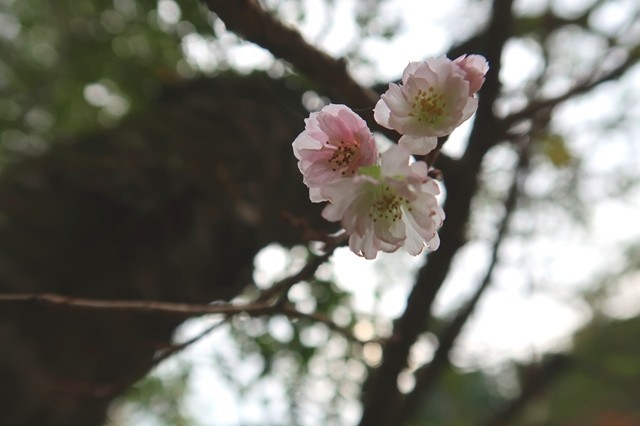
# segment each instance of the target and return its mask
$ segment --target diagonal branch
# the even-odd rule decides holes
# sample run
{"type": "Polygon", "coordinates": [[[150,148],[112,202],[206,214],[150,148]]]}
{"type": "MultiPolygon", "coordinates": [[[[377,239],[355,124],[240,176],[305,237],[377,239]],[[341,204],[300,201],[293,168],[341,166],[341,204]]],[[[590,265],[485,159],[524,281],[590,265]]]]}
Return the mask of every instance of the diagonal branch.
{"type": "Polygon", "coordinates": [[[262,291],[258,297],[258,301],[265,301],[277,297],[278,301],[275,303],[283,303],[289,290],[296,284],[313,276],[318,268],[329,259],[337,247],[346,241],[347,237],[346,233],[341,233],[335,236],[326,238],[324,252],[319,255],[313,255],[304,267],[297,273],[281,280],[269,288],[262,291]]]}
{"type": "Polygon", "coordinates": [[[526,146],[520,154],[519,162],[516,168],[513,180],[504,203],[505,212],[499,227],[493,246],[489,265],[483,279],[473,295],[450,322],[442,334],[438,336],[439,344],[433,358],[429,364],[416,373],[416,384],[411,393],[397,403],[395,411],[395,418],[401,419],[398,424],[402,424],[410,419],[416,411],[421,401],[425,400],[426,396],[435,384],[439,376],[446,370],[450,363],[449,354],[456,340],[480,299],[492,281],[493,273],[498,260],[498,254],[507,233],[510,221],[516,206],[518,195],[524,183],[528,169],[529,158],[526,146]]]}
{"type": "MultiPolygon", "coordinates": [[[[346,60],[334,58],[306,41],[298,31],[285,25],[271,13],[263,8],[258,0],[202,0],[225,24],[227,28],[248,40],[268,50],[271,54],[288,62],[310,79],[326,88],[331,97],[346,103],[357,111],[370,127],[395,142],[399,136],[397,132],[381,126],[374,120],[373,109],[380,96],[375,90],[361,86],[348,72],[346,60]]],[[[426,160],[429,165],[433,165],[438,156],[447,161],[447,156],[439,153],[446,138],[439,138],[439,146],[427,156],[426,160]]],[[[446,173],[449,162],[439,164],[439,168],[446,173]]]]}
{"type": "Polygon", "coordinates": [[[258,0],[202,0],[224,23],[228,29],[255,43],[271,52],[274,56],[284,59],[310,78],[328,88],[333,96],[346,101],[354,108],[365,109],[366,121],[373,127],[379,127],[375,123],[371,109],[378,100],[378,94],[372,90],[362,87],[348,73],[346,60],[336,59],[305,41],[301,34],[294,29],[286,26],[261,6],[258,0]]]}
{"type": "Polygon", "coordinates": [[[137,366],[129,373],[125,376],[112,383],[90,383],[86,382],[80,383],[76,382],[65,386],[58,386],[56,390],[75,393],[81,393],[84,397],[101,398],[112,398],[124,392],[134,383],[145,377],[149,373],[151,369],[157,366],[165,360],[189,347],[202,339],[227,322],[228,317],[206,328],[205,330],[191,338],[179,344],[173,344],[160,349],[152,359],[137,366]]]}
{"type": "Polygon", "coordinates": [[[498,141],[498,127],[492,108],[500,90],[499,73],[501,66],[501,56],[503,47],[511,32],[512,16],[511,8],[513,0],[494,0],[492,19],[485,35],[488,48],[484,53],[491,65],[485,84],[474,127],[471,134],[467,151],[458,165],[446,174],[447,199],[445,207],[447,222],[441,231],[441,247],[430,255],[427,264],[420,270],[415,284],[408,298],[405,310],[394,326],[394,330],[383,351],[383,362],[374,375],[364,396],[364,408],[360,426],[397,425],[397,419],[393,419],[390,401],[398,400],[400,394],[397,385],[397,377],[405,366],[410,349],[418,337],[426,328],[431,306],[448,273],[453,258],[457,252],[466,242],[466,229],[470,215],[471,200],[477,187],[476,181],[484,153],[498,141]]]}
{"type": "Polygon", "coordinates": [[[536,100],[532,102],[527,106],[520,110],[509,115],[503,119],[505,128],[522,120],[527,119],[535,115],[538,111],[551,109],[564,102],[578,95],[583,94],[593,89],[603,83],[617,79],[640,61],[640,51],[637,49],[629,53],[628,59],[613,69],[605,73],[598,77],[593,77],[576,85],[562,94],[552,98],[536,100]]]}
{"type": "Polygon", "coordinates": [[[506,426],[513,423],[522,410],[530,400],[544,390],[546,386],[560,374],[572,365],[572,360],[569,356],[561,354],[554,354],[549,356],[539,365],[533,365],[529,367],[524,378],[519,396],[508,403],[500,409],[495,412],[484,424],[486,426],[506,426]]]}

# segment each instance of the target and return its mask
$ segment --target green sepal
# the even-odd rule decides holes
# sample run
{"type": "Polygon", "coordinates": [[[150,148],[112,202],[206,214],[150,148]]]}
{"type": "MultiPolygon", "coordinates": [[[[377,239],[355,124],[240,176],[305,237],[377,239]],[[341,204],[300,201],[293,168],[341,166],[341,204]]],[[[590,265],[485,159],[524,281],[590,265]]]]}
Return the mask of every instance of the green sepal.
{"type": "Polygon", "coordinates": [[[378,165],[373,165],[369,166],[363,166],[358,169],[358,174],[372,177],[376,179],[380,179],[381,177],[381,167],[378,165]]]}

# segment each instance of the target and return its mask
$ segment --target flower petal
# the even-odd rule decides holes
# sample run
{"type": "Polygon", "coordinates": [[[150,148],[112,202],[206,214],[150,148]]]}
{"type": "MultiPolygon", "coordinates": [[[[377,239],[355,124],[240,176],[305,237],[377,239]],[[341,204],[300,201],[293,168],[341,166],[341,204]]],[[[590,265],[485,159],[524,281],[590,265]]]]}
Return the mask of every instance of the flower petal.
{"type": "Polygon", "coordinates": [[[383,175],[388,176],[402,175],[406,176],[410,170],[409,166],[410,152],[406,147],[399,145],[394,145],[381,154],[381,171],[383,175]]]}
{"type": "Polygon", "coordinates": [[[417,136],[403,135],[399,141],[399,145],[404,147],[413,154],[420,155],[425,155],[435,149],[437,145],[437,137],[431,136],[417,136]]]}
{"type": "Polygon", "coordinates": [[[389,122],[390,114],[390,110],[385,101],[381,98],[376,104],[374,111],[374,118],[377,123],[384,127],[391,129],[389,122]]]}
{"type": "Polygon", "coordinates": [[[365,121],[345,105],[329,104],[320,111],[311,113],[305,121],[305,130],[292,142],[294,154],[298,160],[298,166],[303,176],[303,181],[310,189],[310,198],[314,203],[330,199],[322,194],[322,187],[345,177],[354,175],[359,168],[375,164],[377,160],[377,150],[375,140],[365,121]]]}

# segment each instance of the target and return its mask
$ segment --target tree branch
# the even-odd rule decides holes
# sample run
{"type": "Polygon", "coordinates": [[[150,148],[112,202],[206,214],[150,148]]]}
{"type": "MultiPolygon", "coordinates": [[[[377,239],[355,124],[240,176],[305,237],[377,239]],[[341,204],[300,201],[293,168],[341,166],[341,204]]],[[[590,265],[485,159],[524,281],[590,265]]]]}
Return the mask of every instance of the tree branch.
{"type": "Polygon", "coordinates": [[[314,81],[319,83],[328,88],[333,97],[347,101],[353,108],[364,109],[361,113],[372,128],[379,128],[373,119],[372,109],[379,97],[373,90],[362,87],[348,74],[346,61],[342,59],[336,59],[306,42],[300,33],[294,29],[286,26],[261,6],[258,0],[202,0],[224,23],[228,29],[240,35],[246,39],[268,50],[275,56],[289,62],[295,67],[314,81]]]}
{"type": "MultiPolygon", "coordinates": [[[[202,0],[225,24],[229,30],[266,49],[275,56],[288,62],[312,80],[326,88],[331,97],[349,104],[367,123],[369,127],[384,135],[392,141],[397,141],[399,134],[395,131],[379,125],[373,117],[373,108],[379,99],[379,94],[374,90],[362,86],[348,73],[346,60],[333,58],[325,52],[306,42],[300,32],[286,26],[271,13],[263,8],[257,0],[202,0]]],[[[422,159],[432,166],[439,156],[446,160],[446,156],[440,153],[441,148],[447,137],[439,138],[438,147],[422,159]]],[[[451,162],[445,162],[438,167],[445,173],[449,172],[447,166],[451,162]]]]}
{"type": "Polygon", "coordinates": [[[308,320],[312,322],[324,324],[330,329],[340,334],[352,342],[362,345],[371,342],[375,342],[375,339],[363,341],[358,338],[349,330],[336,324],[335,322],[325,315],[318,312],[308,313],[304,313],[297,310],[289,304],[286,304],[281,307],[281,313],[290,318],[308,320]]]}
{"type": "Polygon", "coordinates": [[[541,392],[545,387],[571,364],[571,360],[568,356],[560,354],[549,355],[540,365],[532,365],[527,368],[526,373],[519,396],[511,401],[492,415],[484,425],[489,426],[505,426],[510,424],[515,420],[517,416],[530,400],[541,392]]]}
{"type": "Polygon", "coordinates": [[[640,54],[639,50],[635,49],[624,62],[612,70],[598,77],[593,77],[583,82],[579,83],[561,95],[552,98],[535,100],[521,110],[511,114],[503,119],[505,129],[519,121],[532,117],[541,110],[552,109],[561,103],[570,99],[577,95],[583,94],[604,83],[621,77],[625,72],[638,63],[640,54]]]}
{"type": "Polygon", "coordinates": [[[347,234],[343,232],[333,237],[328,237],[325,241],[324,253],[320,255],[314,255],[298,273],[283,279],[269,288],[262,291],[258,297],[258,301],[263,301],[268,300],[276,296],[279,300],[275,303],[283,303],[289,290],[299,282],[312,277],[319,266],[326,262],[330,257],[338,246],[347,240],[347,234]]]}
{"type": "Polygon", "coordinates": [[[394,417],[400,419],[399,425],[411,419],[419,405],[426,397],[438,378],[450,364],[449,357],[450,352],[456,340],[480,299],[492,281],[493,273],[498,260],[498,255],[507,232],[510,221],[516,206],[518,195],[524,184],[529,165],[529,154],[526,146],[522,148],[511,185],[504,203],[505,212],[500,224],[492,249],[489,265],[479,286],[473,295],[450,322],[442,334],[438,336],[438,347],[431,362],[416,373],[416,385],[410,393],[396,403],[395,413],[394,417]]]}
{"type": "Polygon", "coordinates": [[[157,366],[165,360],[197,342],[224,324],[228,319],[228,317],[207,328],[202,332],[182,343],[170,345],[160,349],[150,362],[139,365],[124,377],[112,383],[90,383],[84,382],[80,383],[76,381],[70,383],[64,380],[62,385],[58,382],[55,390],[70,393],[79,393],[86,397],[101,399],[102,398],[112,398],[124,392],[134,383],[143,378],[149,373],[151,369],[157,366]]]}
{"type": "Polygon", "coordinates": [[[345,241],[345,233],[340,235],[327,237],[325,241],[324,253],[320,255],[314,255],[300,271],[284,278],[262,291],[254,302],[244,304],[224,303],[203,304],[183,303],[143,300],[110,300],[83,298],[51,293],[0,293],[0,303],[38,304],[48,306],[65,307],[76,309],[99,311],[125,311],[141,313],[160,314],[185,318],[210,314],[234,315],[240,313],[245,313],[256,316],[268,313],[278,309],[284,302],[286,295],[292,286],[304,280],[312,278],[318,268],[329,259],[337,247],[345,241]]]}
{"type": "MultiPolygon", "coordinates": [[[[0,293],[0,304],[7,304],[38,305],[82,310],[99,311],[125,311],[131,313],[159,314],[183,318],[212,314],[220,314],[226,316],[225,320],[231,316],[243,313],[252,316],[282,314],[290,318],[303,319],[325,324],[328,328],[341,334],[351,341],[361,344],[368,343],[358,339],[351,331],[338,325],[329,318],[317,312],[311,313],[304,313],[297,310],[291,305],[286,302],[286,296],[291,287],[301,281],[309,279],[314,275],[319,266],[326,262],[335,250],[345,239],[345,234],[327,238],[324,253],[320,255],[314,255],[300,271],[279,281],[269,288],[263,291],[254,302],[242,304],[227,303],[205,304],[196,304],[141,300],[105,300],[75,297],[51,293],[0,293]]],[[[105,397],[105,388],[114,389],[114,385],[94,386],[91,394],[98,394],[105,397]]],[[[159,362],[186,346],[191,342],[177,347],[163,355],[159,362]]],[[[146,371],[157,363],[147,365],[139,371],[146,371]]],[[[125,388],[118,387],[119,392],[125,388]]]]}
{"type": "Polygon", "coordinates": [[[466,228],[469,220],[471,200],[477,187],[476,179],[482,159],[488,148],[497,142],[498,130],[492,108],[500,90],[499,73],[501,66],[501,55],[504,44],[510,35],[512,19],[511,5],[513,0],[494,0],[492,19],[485,35],[488,48],[485,54],[491,65],[483,91],[474,126],[471,134],[467,151],[455,168],[446,174],[446,183],[448,195],[445,207],[447,222],[441,231],[441,247],[429,256],[427,264],[420,270],[415,284],[408,298],[404,313],[396,322],[393,333],[385,345],[383,353],[383,362],[372,378],[368,391],[364,395],[364,408],[360,426],[397,425],[397,419],[393,419],[390,401],[396,400],[399,396],[397,377],[405,366],[410,349],[420,334],[426,329],[428,316],[431,306],[448,273],[452,260],[458,249],[466,243],[466,228]]]}
{"type": "Polygon", "coordinates": [[[179,303],[143,300],[106,300],[75,297],[52,293],[2,293],[0,297],[0,304],[19,304],[36,306],[38,305],[81,310],[102,311],[123,311],[139,313],[159,314],[185,318],[210,314],[234,315],[240,313],[245,313],[253,315],[259,315],[267,313],[272,309],[272,302],[265,301],[243,304],[224,303],[214,304],[201,304],[179,303]]]}

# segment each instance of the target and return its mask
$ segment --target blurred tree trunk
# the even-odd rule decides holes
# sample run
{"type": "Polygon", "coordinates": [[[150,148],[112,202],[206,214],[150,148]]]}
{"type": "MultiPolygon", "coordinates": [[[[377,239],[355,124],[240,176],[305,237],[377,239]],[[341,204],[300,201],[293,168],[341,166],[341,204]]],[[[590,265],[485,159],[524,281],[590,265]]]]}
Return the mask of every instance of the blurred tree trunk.
{"type": "MultiPolygon", "coordinates": [[[[263,75],[195,81],[166,91],[151,112],[131,118],[117,128],[58,142],[44,156],[25,159],[7,167],[0,180],[0,292],[48,292],[103,299],[128,299],[202,303],[233,298],[250,281],[253,256],[268,242],[290,244],[301,239],[296,230],[281,218],[282,211],[319,218],[319,206],[299,203],[308,198],[291,153],[291,142],[301,130],[307,111],[301,106],[299,90],[293,89],[295,82],[274,81],[263,75]]],[[[104,422],[108,402],[149,371],[158,350],[168,346],[179,319],[138,314],[71,311],[32,304],[12,307],[0,312],[0,422],[1,426],[96,425],[104,422]]]]}

